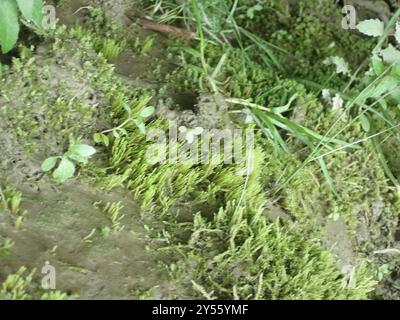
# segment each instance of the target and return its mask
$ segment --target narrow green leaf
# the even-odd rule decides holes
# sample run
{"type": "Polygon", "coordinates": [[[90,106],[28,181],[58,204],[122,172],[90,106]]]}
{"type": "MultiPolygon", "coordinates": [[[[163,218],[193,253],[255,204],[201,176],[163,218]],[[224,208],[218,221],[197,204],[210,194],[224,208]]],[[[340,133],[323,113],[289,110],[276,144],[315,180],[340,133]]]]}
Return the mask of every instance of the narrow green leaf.
{"type": "Polygon", "coordinates": [[[0,0],[0,43],[3,54],[9,52],[14,46],[18,39],[19,29],[18,13],[18,9],[15,0],[0,0]]]}

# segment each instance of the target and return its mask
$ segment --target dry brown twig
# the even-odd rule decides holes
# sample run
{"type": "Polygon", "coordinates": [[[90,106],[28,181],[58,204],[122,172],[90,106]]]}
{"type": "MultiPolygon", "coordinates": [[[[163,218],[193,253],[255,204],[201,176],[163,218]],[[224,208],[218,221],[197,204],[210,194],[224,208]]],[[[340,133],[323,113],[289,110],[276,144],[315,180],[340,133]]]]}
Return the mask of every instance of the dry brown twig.
{"type": "Polygon", "coordinates": [[[151,30],[166,34],[170,34],[185,38],[185,39],[190,40],[191,40],[195,39],[196,35],[194,32],[180,28],[164,24],[160,24],[146,19],[138,19],[138,24],[142,26],[145,29],[151,30]]]}

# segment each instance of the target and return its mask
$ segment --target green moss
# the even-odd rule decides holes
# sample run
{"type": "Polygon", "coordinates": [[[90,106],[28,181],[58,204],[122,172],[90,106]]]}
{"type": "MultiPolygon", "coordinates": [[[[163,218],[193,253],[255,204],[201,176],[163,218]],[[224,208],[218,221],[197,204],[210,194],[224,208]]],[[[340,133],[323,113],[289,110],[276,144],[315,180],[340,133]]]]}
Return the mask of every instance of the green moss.
{"type": "Polygon", "coordinates": [[[30,273],[26,267],[22,266],[16,273],[8,275],[0,287],[0,300],[30,300],[34,299],[49,300],[66,300],[69,296],[65,293],[57,290],[53,291],[44,292],[42,289],[38,289],[38,285],[33,279],[34,275],[36,272],[35,268],[30,273]]]}
{"type": "Polygon", "coordinates": [[[194,229],[188,244],[190,249],[185,250],[186,258],[172,266],[178,276],[184,279],[191,279],[191,285],[194,297],[199,298],[242,299],[365,299],[373,288],[374,284],[373,277],[365,266],[360,266],[356,271],[355,287],[347,289],[342,276],[338,270],[329,252],[322,250],[318,242],[312,239],[308,239],[295,227],[289,227],[278,222],[274,223],[267,223],[265,217],[261,211],[244,210],[230,203],[225,209],[221,209],[209,222],[198,214],[195,218],[194,229]]]}
{"type": "MultiPolygon", "coordinates": [[[[114,141],[111,163],[115,170],[122,175],[127,174],[126,183],[141,199],[145,210],[162,215],[164,222],[163,232],[157,236],[165,239],[169,245],[166,249],[172,252],[180,252],[185,258],[177,261],[170,266],[173,275],[180,279],[190,279],[191,283],[182,282],[186,290],[191,284],[190,297],[229,299],[237,298],[248,299],[339,299],[343,298],[356,299],[365,299],[375,284],[367,266],[360,266],[357,272],[357,286],[352,289],[346,289],[342,286],[343,278],[337,269],[335,261],[329,253],[323,249],[315,236],[319,232],[299,225],[291,227],[268,223],[260,208],[265,202],[262,185],[265,176],[261,167],[268,167],[270,173],[279,166],[273,156],[268,157],[258,147],[254,170],[247,186],[245,177],[236,175],[235,166],[228,166],[218,163],[213,165],[193,166],[189,164],[169,164],[153,166],[147,165],[144,156],[145,142],[134,129],[128,136],[114,141]],[[190,214],[183,224],[178,223],[176,210],[183,209],[190,214]],[[244,203],[239,206],[235,204],[245,189],[244,203]],[[191,235],[182,237],[178,230],[186,230],[191,235]]],[[[290,187],[284,195],[296,197],[299,204],[301,194],[292,192],[297,186],[297,190],[307,193],[302,180],[302,184],[290,187]]],[[[296,211],[296,217],[301,217],[300,213],[296,211]]],[[[304,214],[302,222],[307,220],[304,214]]],[[[149,128],[156,124],[149,124],[149,128]]]]}
{"type": "Polygon", "coordinates": [[[32,278],[35,270],[32,272],[25,275],[27,273],[27,269],[25,267],[21,267],[15,274],[10,274],[7,278],[2,284],[0,292],[0,300],[26,300],[31,298],[29,291],[32,282],[32,278]]]}
{"type": "MultiPolygon", "coordinates": [[[[276,299],[341,299],[365,299],[375,284],[367,266],[360,265],[356,274],[356,287],[348,290],[342,285],[343,277],[338,270],[334,258],[322,247],[315,221],[318,214],[309,204],[322,202],[320,210],[327,215],[332,208],[339,208],[351,223],[353,198],[345,198],[342,203],[329,194],[317,166],[311,164],[277,194],[272,193],[280,180],[287,178],[300,163],[304,156],[298,143],[293,142],[290,147],[298,154],[294,156],[279,153],[276,148],[262,141],[261,136],[257,134],[254,169],[249,177],[237,174],[238,169],[244,169],[244,164],[226,165],[220,157],[207,164],[182,163],[150,164],[145,155],[151,143],[133,124],[128,124],[122,137],[111,137],[111,147],[102,149],[106,164],[88,170],[87,174],[95,175],[99,186],[107,189],[124,186],[140,201],[145,215],[153,218],[153,231],[150,235],[166,241],[162,249],[184,258],[177,259],[169,267],[173,276],[181,278],[189,297],[243,298],[276,299]],[[280,196],[280,204],[296,222],[293,226],[268,221],[262,210],[268,201],[274,201],[280,196]]],[[[94,31],[75,28],[69,31],[59,28],[53,49],[56,53],[50,60],[36,61],[30,50],[24,49],[20,59],[15,61],[14,68],[15,75],[2,79],[1,93],[6,99],[5,115],[10,121],[9,129],[17,141],[28,149],[47,154],[67,143],[70,135],[91,139],[91,134],[124,122],[128,118],[124,103],[129,105],[134,113],[140,111],[149,101],[150,90],[125,85],[113,73],[113,69],[102,56],[98,56],[93,50],[98,44],[94,31]],[[67,83],[50,81],[52,72],[67,69],[67,83]],[[83,99],[74,99],[82,84],[85,89],[83,99]],[[17,96],[15,89],[26,85],[31,87],[17,96]],[[62,68],[54,70],[44,67],[61,64],[62,68]],[[89,94],[95,94],[96,103],[90,103],[89,94]],[[68,47],[74,48],[73,55],[68,47]],[[39,121],[34,118],[40,114],[39,121]],[[56,93],[53,97],[48,92],[56,93]]],[[[225,95],[237,98],[252,98],[255,102],[271,107],[280,106],[296,93],[306,100],[310,117],[307,123],[320,130],[331,124],[314,97],[307,96],[304,86],[262,67],[262,63],[243,60],[239,49],[229,49],[229,56],[218,77],[225,95]]],[[[179,92],[184,89],[198,91],[199,71],[189,65],[198,65],[198,59],[182,54],[182,66],[167,76],[168,86],[162,94],[170,95],[169,87],[179,92]]],[[[335,155],[328,162],[340,192],[351,194],[351,188],[363,186],[366,182],[360,173],[350,167],[344,172],[353,178],[350,183],[334,169],[353,162],[335,155]]],[[[379,190],[371,194],[361,192],[357,194],[356,209],[361,210],[367,196],[369,201],[383,194],[388,197],[389,191],[384,182],[380,182],[379,190]]],[[[209,46],[206,51],[208,64],[215,67],[226,47],[209,46]]],[[[148,130],[156,129],[166,131],[168,127],[163,119],[154,119],[146,125],[148,130]]],[[[352,153],[352,161],[366,163],[369,153],[352,153]]],[[[374,160],[373,169],[367,182],[383,177],[374,160]]],[[[310,41],[305,41],[305,55],[313,54],[310,41]]],[[[117,45],[121,39],[111,33],[108,40],[117,45]]],[[[311,19],[305,23],[316,26],[317,22],[311,19]]],[[[153,72],[158,74],[161,70],[155,66],[153,72]]],[[[302,33],[305,29],[299,26],[297,32],[302,33]]]]}
{"type": "MultiPolygon", "coordinates": [[[[330,56],[341,56],[352,65],[358,67],[369,54],[375,44],[373,40],[367,39],[349,31],[342,29],[341,24],[342,19],[341,8],[329,0],[297,1],[272,1],[265,3],[263,10],[256,12],[253,20],[245,16],[244,11],[238,11],[238,15],[244,17],[240,20],[248,30],[255,32],[265,40],[287,51],[290,55],[280,53],[276,51],[279,60],[285,67],[287,74],[291,77],[298,77],[314,81],[322,85],[335,70],[331,67],[324,66],[323,61],[330,56]]],[[[337,88],[344,84],[346,79],[336,77],[334,81],[330,81],[327,85],[337,88]]]]}

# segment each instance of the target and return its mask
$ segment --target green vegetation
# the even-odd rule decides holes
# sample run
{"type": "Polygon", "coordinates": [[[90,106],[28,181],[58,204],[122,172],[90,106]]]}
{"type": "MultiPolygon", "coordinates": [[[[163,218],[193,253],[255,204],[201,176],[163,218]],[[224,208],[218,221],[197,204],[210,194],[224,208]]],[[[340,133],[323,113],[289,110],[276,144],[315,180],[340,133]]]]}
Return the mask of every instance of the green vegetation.
{"type": "MultiPolygon", "coordinates": [[[[396,155],[399,150],[400,29],[398,24],[400,10],[394,12],[386,24],[378,18],[357,21],[357,30],[341,30],[341,9],[331,1],[251,1],[245,0],[205,1],[142,0],[138,16],[150,19],[164,35],[142,28],[140,19],[115,20],[115,12],[93,1],[79,13],[86,18],[71,27],[61,26],[37,48],[21,46],[0,82],[0,114],[5,123],[0,123],[0,142],[9,145],[0,156],[0,216],[25,216],[21,207],[32,207],[34,218],[36,210],[55,210],[37,201],[38,189],[64,188],[65,196],[77,202],[81,196],[66,187],[88,186],[96,191],[87,197],[92,208],[100,211],[98,216],[88,217],[82,212],[71,210],[71,218],[80,214],[97,223],[82,231],[67,219],[68,232],[77,234],[78,243],[107,257],[108,252],[120,250],[124,256],[136,255],[130,247],[145,247],[158,261],[146,260],[146,283],[151,278],[152,266],[156,264],[169,284],[154,282],[144,289],[130,288],[130,298],[155,298],[195,299],[398,299],[398,272],[400,169],[396,155]],[[198,143],[210,130],[235,129],[241,133],[223,144],[225,149],[239,146],[245,161],[230,163],[222,155],[209,152],[198,163],[188,156],[193,150],[204,151],[198,143]],[[126,202],[111,196],[124,189],[140,214],[132,213],[126,202]],[[171,120],[176,121],[178,143],[168,142],[171,120]],[[249,131],[254,133],[254,145],[241,145],[249,131]],[[60,185],[74,176],[77,164],[82,164],[78,177],[60,185]],[[149,161],[150,150],[163,161],[149,161]],[[174,147],[182,151],[174,159],[174,147]],[[52,172],[54,180],[48,178],[44,172],[52,172]]],[[[40,276],[25,272],[42,266],[28,265],[9,275],[0,274],[0,299],[66,299],[71,297],[61,291],[43,293],[39,286],[40,276]]],[[[15,270],[13,254],[23,247],[16,237],[0,233],[0,253],[15,270]]],[[[72,257],[64,257],[63,243],[53,243],[45,254],[52,254],[61,267],[72,257]]],[[[93,275],[86,261],[77,261],[69,271],[93,275]]],[[[43,228],[58,222],[39,220],[43,228]]],[[[0,232],[13,226],[0,224],[0,232]]],[[[136,277],[134,267],[128,277],[136,277]]]]}
{"type": "Polygon", "coordinates": [[[96,150],[92,147],[86,144],[82,144],[78,141],[74,141],[70,146],[67,152],[62,156],[58,156],[50,157],[45,160],[42,165],[42,169],[44,172],[48,172],[52,170],[56,167],[58,161],[60,160],[56,170],[54,170],[53,175],[54,179],[58,182],[62,183],[71,178],[74,174],[76,169],[75,162],[84,164],[87,163],[89,157],[90,157],[96,153],[96,150]]]}

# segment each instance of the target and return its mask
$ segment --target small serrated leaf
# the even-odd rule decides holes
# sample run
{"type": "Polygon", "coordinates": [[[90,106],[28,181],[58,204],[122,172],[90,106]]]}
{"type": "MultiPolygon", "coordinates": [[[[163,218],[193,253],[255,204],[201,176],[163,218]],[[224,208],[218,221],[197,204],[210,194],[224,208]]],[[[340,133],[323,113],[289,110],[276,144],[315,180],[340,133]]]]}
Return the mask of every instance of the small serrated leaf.
{"type": "Polygon", "coordinates": [[[362,33],[369,36],[378,37],[382,36],[384,33],[384,24],[381,20],[377,19],[371,19],[360,22],[356,27],[361,33],[362,33]]]}
{"type": "Polygon", "coordinates": [[[390,44],[389,45],[386,49],[385,49],[381,51],[381,55],[383,59],[383,60],[390,64],[400,64],[400,51],[390,44]]]}
{"type": "Polygon", "coordinates": [[[127,112],[129,117],[131,117],[132,111],[130,107],[129,107],[127,103],[123,103],[122,105],[123,107],[127,112]]]}
{"type": "Polygon", "coordinates": [[[334,64],[336,67],[336,73],[341,74],[339,73],[343,73],[345,75],[350,75],[350,71],[348,63],[341,57],[336,56],[332,56],[324,60],[324,64],[331,65],[329,64],[334,64]]]}

